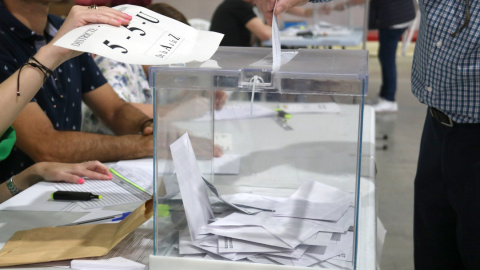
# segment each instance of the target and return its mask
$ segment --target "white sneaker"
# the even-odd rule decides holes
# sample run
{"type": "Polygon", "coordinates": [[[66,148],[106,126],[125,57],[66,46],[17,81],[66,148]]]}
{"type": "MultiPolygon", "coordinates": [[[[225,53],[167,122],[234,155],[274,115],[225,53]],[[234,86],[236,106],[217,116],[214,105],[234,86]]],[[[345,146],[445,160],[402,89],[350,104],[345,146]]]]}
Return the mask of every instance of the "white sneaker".
{"type": "Polygon", "coordinates": [[[398,106],[397,102],[393,101],[389,101],[385,99],[381,98],[380,97],[378,103],[372,105],[372,106],[377,113],[380,112],[397,112],[398,110],[398,106]]]}

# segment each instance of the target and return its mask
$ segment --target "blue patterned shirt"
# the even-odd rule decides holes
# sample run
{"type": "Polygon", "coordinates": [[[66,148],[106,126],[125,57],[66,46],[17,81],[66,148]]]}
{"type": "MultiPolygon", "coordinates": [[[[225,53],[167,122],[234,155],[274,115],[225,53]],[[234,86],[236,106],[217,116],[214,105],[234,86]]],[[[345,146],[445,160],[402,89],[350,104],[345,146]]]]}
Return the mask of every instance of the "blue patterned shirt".
{"type": "MultiPolygon", "coordinates": [[[[456,123],[480,123],[480,15],[480,1],[470,1],[470,21],[467,27],[454,37],[450,36],[463,25],[466,16],[465,7],[465,0],[418,0],[421,14],[421,21],[414,56],[412,70],[412,91],[419,101],[429,106],[437,108],[451,117],[456,123]]],[[[309,2],[326,2],[329,0],[312,0],[309,2]]]]}
{"type": "Polygon", "coordinates": [[[419,101],[429,106],[437,108],[451,117],[453,121],[460,123],[480,123],[480,1],[470,1],[470,21],[467,27],[454,37],[450,36],[465,22],[465,1],[443,0],[420,0],[421,22],[415,49],[412,71],[412,91],[419,101]]]}
{"type": "MultiPolygon", "coordinates": [[[[65,62],[54,71],[58,79],[56,83],[51,76],[31,101],[37,103],[48,117],[56,130],[80,131],[81,125],[81,116],[82,94],[98,88],[107,82],[89,54],[83,54],[65,62]]],[[[2,1],[0,1],[0,82],[4,81],[32,56],[36,53],[39,48],[49,41],[63,22],[61,18],[49,14],[45,35],[38,35],[21,23],[7,10],[2,1]]],[[[16,174],[34,163],[31,159],[19,149],[14,147],[9,157],[0,163],[0,183],[11,176],[16,174]]]]}

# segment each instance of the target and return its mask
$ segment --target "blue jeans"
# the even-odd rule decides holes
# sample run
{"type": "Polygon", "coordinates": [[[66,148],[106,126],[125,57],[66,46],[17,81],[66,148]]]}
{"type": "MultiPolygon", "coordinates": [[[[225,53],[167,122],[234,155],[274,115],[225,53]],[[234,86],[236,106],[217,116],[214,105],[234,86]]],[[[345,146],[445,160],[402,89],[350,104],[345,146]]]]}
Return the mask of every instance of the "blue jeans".
{"type": "Polygon", "coordinates": [[[382,83],[379,96],[387,100],[391,101],[395,101],[395,97],[397,86],[396,56],[397,46],[400,39],[406,28],[396,29],[388,28],[390,29],[379,29],[379,47],[378,56],[381,67],[382,79],[382,83]]]}

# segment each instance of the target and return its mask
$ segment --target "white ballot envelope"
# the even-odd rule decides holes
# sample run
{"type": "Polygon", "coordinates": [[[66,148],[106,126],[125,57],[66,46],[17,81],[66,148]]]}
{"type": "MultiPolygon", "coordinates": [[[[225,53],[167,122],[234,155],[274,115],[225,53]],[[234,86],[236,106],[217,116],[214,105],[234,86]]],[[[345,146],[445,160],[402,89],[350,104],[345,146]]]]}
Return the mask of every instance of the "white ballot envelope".
{"type": "Polygon", "coordinates": [[[223,38],[223,34],[214,32],[197,30],[185,24],[142,7],[131,5],[120,5],[113,8],[133,16],[129,25],[120,27],[104,24],[89,24],[72,30],[54,43],[54,45],[78,51],[93,53],[125,63],[145,65],[155,65],[185,63],[193,61],[206,61],[214,54],[223,38]]]}
{"type": "Polygon", "coordinates": [[[179,185],[186,216],[191,237],[193,241],[199,238],[200,229],[208,224],[208,220],[213,219],[213,213],[208,196],[205,184],[203,182],[199,167],[198,167],[195,155],[187,133],[185,133],[170,146],[173,161],[179,185]]]}
{"type": "Polygon", "coordinates": [[[275,212],[275,216],[279,216],[300,218],[333,221],[338,221],[345,213],[348,209],[350,205],[353,205],[354,196],[351,194],[330,186],[314,181],[306,181],[287,201],[279,205],[275,212]]]}

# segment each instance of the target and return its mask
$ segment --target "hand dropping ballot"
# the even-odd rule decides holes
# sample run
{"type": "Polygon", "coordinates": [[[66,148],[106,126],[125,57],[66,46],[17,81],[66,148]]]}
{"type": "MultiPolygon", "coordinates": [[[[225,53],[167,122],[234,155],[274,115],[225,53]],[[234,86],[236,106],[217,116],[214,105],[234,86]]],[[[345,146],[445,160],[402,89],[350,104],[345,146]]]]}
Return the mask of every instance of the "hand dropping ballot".
{"type": "Polygon", "coordinates": [[[131,22],[126,26],[117,27],[105,24],[90,24],[74,29],[59,39],[54,45],[78,51],[93,53],[119,61],[131,64],[152,65],[183,63],[194,61],[206,61],[214,54],[223,38],[223,34],[207,31],[200,31],[178,21],[164,16],[142,7],[131,5],[121,5],[113,8],[133,16],[131,22]]]}

